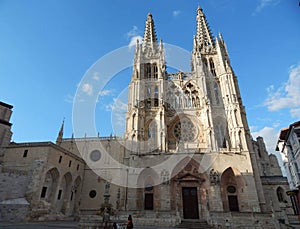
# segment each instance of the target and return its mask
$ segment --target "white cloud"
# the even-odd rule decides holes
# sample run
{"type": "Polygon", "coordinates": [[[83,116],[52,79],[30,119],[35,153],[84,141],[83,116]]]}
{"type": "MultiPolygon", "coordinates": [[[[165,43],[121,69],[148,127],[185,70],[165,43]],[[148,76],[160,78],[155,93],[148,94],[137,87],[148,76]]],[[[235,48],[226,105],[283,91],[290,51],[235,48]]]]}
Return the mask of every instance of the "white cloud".
{"type": "Polygon", "coordinates": [[[140,32],[137,26],[133,26],[133,28],[129,31],[126,33],[127,39],[131,40],[130,41],[128,45],[129,48],[134,47],[136,44],[137,40],[139,40],[139,43],[143,43],[142,42],[143,37],[140,34],[140,32]]]}
{"type": "Polygon", "coordinates": [[[273,6],[278,4],[281,1],[279,0],[259,0],[259,3],[254,12],[254,13],[258,13],[262,11],[265,8],[269,6],[273,6]]]}
{"type": "Polygon", "coordinates": [[[94,72],[93,76],[92,77],[93,80],[99,81],[100,77],[100,73],[98,72],[94,72]]]}
{"type": "Polygon", "coordinates": [[[113,90],[103,90],[99,92],[99,96],[107,96],[112,94],[113,90]]]}
{"type": "MultiPolygon", "coordinates": [[[[267,126],[263,128],[262,129],[252,133],[253,138],[255,138],[255,140],[258,136],[263,137],[266,147],[267,150],[269,154],[275,154],[277,158],[282,171],[283,175],[286,176],[286,173],[283,165],[282,156],[280,153],[275,151],[276,146],[279,135],[279,130],[278,130],[273,127],[269,127],[267,126]]],[[[277,125],[277,123],[274,124],[277,125]]]]}
{"type": "Polygon", "coordinates": [[[112,125],[115,133],[119,135],[121,135],[124,133],[126,120],[126,114],[125,116],[127,109],[127,103],[124,102],[119,99],[115,98],[113,99],[113,103],[106,106],[106,110],[111,112],[112,125]]]}
{"type": "Polygon", "coordinates": [[[249,126],[250,130],[251,133],[255,131],[254,130],[258,129],[257,128],[257,126],[249,126]]]}
{"type": "Polygon", "coordinates": [[[272,85],[271,86],[267,88],[268,96],[264,103],[270,111],[277,111],[285,108],[290,109],[290,114],[291,112],[292,117],[300,118],[300,68],[300,64],[297,66],[292,66],[290,69],[289,78],[287,82],[283,83],[283,85],[277,89],[272,85]]]}
{"type": "Polygon", "coordinates": [[[296,117],[296,118],[300,119],[300,108],[294,108],[296,109],[291,109],[290,112],[292,117],[296,117]]]}
{"type": "MultiPolygon", "coordinates": [[[[113,95],[113,91],[115,90],[111,90],[105,89],[107,90],[103,90],[99,92],[98,97],[96,102],[99,103],[101,101],[103,101],[103,99],[100,99],[106,96],[110,96],[113,95]]],[[[104,106],[107,111],[107,106],[104,105],[104,106]]]]}
{"type": "Polygon", "coordinates": [[[258,136],[263,137],[267,150],[269,153],[273,153],[275,152],[276,144],[278,139],[279,131],[274,128],[275,127],[270,127],[266,126],[260,130],[258,130],[252,133],[253,138],[255,138],[255,140],[258,136]]]}
{"type": "Polygon", "coordinates": [[[82,91],[89,95],[92,95],[93,91],[93,86],[91,84],[87,83],[86,83],[82,85],[82,91]]]}
{"type": "Polygon", "coordinates": [[[174,17],[177,17],[180,13],[181,15],[181,11],[179,10],[174,10],[172,13],[174,17]]]}
{"type": "Polygon", "coordinates": [[[128,39],[129,38],[130,38],[138,35],[139,33],[138,27],[134,25],[132,29],[126,33],[128,39]]]}
{"type": "Polygon", "coordinates": [[[135,47],[137,40],[139,40],[139,43],[143,43],[142,42],[143,37],[141,36],[136,36],[132,37],[130,41],[128,47],[130,47],[128,48],[135,47]]]}
{"type": "Polygon", "coordinates": [[[114,102],[106,106],[106,110],[108,111],[112,111],[110,110],[114,111],[119,112],[117,111],[126,112],[127,110],[127,103],[124,102],[119,99],[115,98],[114,97],[113,101],[114,102]]]}

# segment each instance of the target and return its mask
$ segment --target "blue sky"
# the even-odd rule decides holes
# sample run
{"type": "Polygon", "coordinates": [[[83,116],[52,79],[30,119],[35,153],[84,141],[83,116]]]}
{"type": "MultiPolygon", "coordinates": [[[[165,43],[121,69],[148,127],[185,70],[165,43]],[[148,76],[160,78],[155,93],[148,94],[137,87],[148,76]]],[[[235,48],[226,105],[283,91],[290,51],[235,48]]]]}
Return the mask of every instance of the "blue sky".
{"type": "MultiPolygon", "coordinates": [[[[196,10],[199,3],[203,9],[214,36],[221,32],[227,45],[233,68],[238,78],[243,101],[246,108],[249,125],[254,137],[260,135],[264,137],[270,152],[274,150],[279,130],[300,118],[300,8],[297,0],[218,0],[184,1],[180,0],[144,1],[50,0],[41,1],[37,0],[18,1],[14,0],[0,0],[0,101],[14,105],[12,119],[13,140],[17,142],[36,141],[55,141],[58,132],[63,119],[65,118],[65,137],[70,137],[72,133],[72,113],[73,99],[77,89],[89,93],[93,93],[88,85],[78,88],[79,83],[88,69],[100,58],[111,51],[130,44],[135,39],[143,34],[146,17],[149,11],[153,14],[158,38],[169,44],[175,45],[191,51],[196,27],[196,10]]],[[[120,92],[127,87],[131,74],[129,68],[116,76],[101,93],[95,111],[97,129],[103,137],[113,132],[110,123],[112,109],[124,108],[123,104],[114,103],[120,92]]],[[[96,80],[101,80],[101,76],[94,76],[96,80]]],[[[126,98],[126,90],[120,97],[126,98]]],[[[113,124],[118,125],[117,119],[113,124]]]]}

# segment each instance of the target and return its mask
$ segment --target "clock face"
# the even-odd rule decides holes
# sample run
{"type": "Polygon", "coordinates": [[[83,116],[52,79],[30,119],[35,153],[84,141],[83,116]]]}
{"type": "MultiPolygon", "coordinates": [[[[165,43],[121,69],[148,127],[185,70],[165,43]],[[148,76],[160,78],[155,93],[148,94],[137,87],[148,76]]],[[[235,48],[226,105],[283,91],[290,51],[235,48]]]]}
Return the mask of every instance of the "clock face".
{"type": "Polygon", "coordinates": [[[184,118],[182,119],[174,125],[174,134],[175,138],[179,141],[188,142],[195,140],[196,136],[197,130],[195,126],[192,121],[186,118],[184,118]]]}

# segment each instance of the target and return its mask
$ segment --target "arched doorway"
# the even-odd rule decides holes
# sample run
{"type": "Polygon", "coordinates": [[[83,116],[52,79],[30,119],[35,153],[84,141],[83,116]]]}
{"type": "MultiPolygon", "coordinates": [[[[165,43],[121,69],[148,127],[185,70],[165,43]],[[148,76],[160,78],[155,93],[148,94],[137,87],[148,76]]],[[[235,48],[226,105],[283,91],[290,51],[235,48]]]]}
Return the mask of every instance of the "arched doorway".
{"type": "Polygon", "coordinates": [[[137,203],[138,209],[151,210],[160,210],[160,200],[161,202],[160,186],[154,184],[159,184],[160,179],[157,173],[151,168],[145,168],[140,174],[138,178],[138,182],[137,197],[137,203]]]}
{"type": "Polygon", "coordinates": [[[208,176],[204,173],[199,164],[194,158],[186,157],[178,163],[172,172],[171,187],[171,209],[178,211],[182,218],[187,219],[205,219],[207,210],[207,198],[208,180],[208,176]]]}
{"type": "Polygon", "coordinates": [[[240,194],[240,190],[243,190],[243,180],[240,174],[237,170],[230,167],[225,170],[222,174],[221,179],[221,196],[223,204],[224,211],[240,211],[240,200],[239,198],[240,194]]]}

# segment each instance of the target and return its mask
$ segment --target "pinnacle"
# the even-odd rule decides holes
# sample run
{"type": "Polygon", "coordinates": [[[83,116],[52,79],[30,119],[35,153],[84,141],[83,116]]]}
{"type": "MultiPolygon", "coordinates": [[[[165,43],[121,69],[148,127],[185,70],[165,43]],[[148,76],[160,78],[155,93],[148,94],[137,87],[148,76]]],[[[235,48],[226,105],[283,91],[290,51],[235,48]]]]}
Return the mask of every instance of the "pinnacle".
{"type": "Polygon", "coordinates": [[[152,14],[150,13],[148,13],[146,22],[144,34],[144,38],[143,39],[144,43],[157,43],[157,40],[155,30],[154,22],[152,16],[152,14]]]}
{"type": "Polygon", "coordinates": [[[197,27],[196,40],[198,45],[202,48],[206,46],[210,46],[214,45],[214,43],[210,29],[206,20],[205,14],[203,12],[201,7],[199,6],[198,5],[196,21],[197,21],[197,27]]]}
{"type": "Polygon", "coordinates": [[[198,15],[202,14],[203,16],[203,12],[201,7],[200,6],[199,4],[197,10],[197,15],[198,15]]]}

